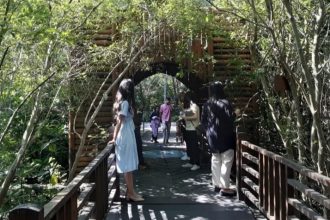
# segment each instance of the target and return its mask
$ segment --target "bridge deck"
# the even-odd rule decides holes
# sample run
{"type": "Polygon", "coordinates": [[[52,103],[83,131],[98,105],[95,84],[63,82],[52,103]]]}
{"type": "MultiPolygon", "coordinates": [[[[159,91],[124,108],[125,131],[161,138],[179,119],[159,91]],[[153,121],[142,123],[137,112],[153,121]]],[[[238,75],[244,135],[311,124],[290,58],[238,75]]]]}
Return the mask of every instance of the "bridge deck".
{"type": "MultiPolygon", "coordinates": [[[[127,219],[159,219],[163,220],[180,219],[206,219],[210,220],[217,219],[225,220],[233,219],[237,220],[242,219],[247,220],[254,219],[253,215],[244,202],[239,201],[235,198],[228,198],[222,197],[217,193],[213,192],[213,188],[211,182],[210,168],[208,164],[203,164],[200,169],[196,171],[192,171],[188,168],[182,168],[181,166],[184,162],[180,160],[184,147],[176,143],[174,133],[172,134],[169,146],[163,147],[163,145],[150,143],[150,131],[147,130],[144,134],[144,156],[146,161],[150,166],[149,168],[135,173],[135,180],[138,192],[142,194],[145,198],[145,202],[135,203],[128,203],[122,198],[120,202],[114,205],[107,216],[106,220],[127,219]]],[[[122,195],[124,195],[124,187],[121,187],[122,195]]],[[[150,127],[146,125],[146,130],[150,127]]],[[[163,139],[159,138],[160,143],[163,139]]],[[[174,126],[172,131],[175,131],[174,126]]],[[[123,183],[122,176],[121,183],[123,183]]]]}

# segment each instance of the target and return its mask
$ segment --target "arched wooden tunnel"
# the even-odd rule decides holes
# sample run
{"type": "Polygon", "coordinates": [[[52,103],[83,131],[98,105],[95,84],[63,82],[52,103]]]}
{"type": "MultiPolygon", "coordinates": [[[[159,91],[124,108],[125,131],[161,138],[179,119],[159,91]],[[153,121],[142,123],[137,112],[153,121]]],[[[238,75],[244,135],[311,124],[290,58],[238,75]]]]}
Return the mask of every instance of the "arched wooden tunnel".
{"type": "Polygon", "coordinates": [[[147,70],[140,70],[136,71],[132,77],[133,80],[135,84],[136,85],[143,81],[145,79],[155,74],[160,73],[166,74],[170,76],[174,77],[182,83],[191,91],[197,96],[196,98],[197,102],[201,104],[207,95],[207,84],[208,82],[204,79],[199,78],[199,77],[194,74],[190,74],[188,73],[178,77],[177,74],[178,72],[182,71],[177,63],[171,62],[163,62],[161,63],[157,63],[151,64],[149,69],[147,70]]]}
{"type": "MultiPolygon", "coordinates": [[[[238,48],[229,43],[224,37],[216,36],[208,40],[207,48],[201,44],[201,39],[192,40],[191,50],[195,57],[201,57],[206,54],[213,56],[214,61],[206,64],[196,64],[191,60],[186,61],[183,65],[176,62],[163,56],[156,57],[148,70],[144,70],[138,69],[134,71],[130,71],[131,76],[125,76],[133,78],[135,84],[137,84],[153,74],[164,73],[175,77],[180,70],[185,73],[183,77],[177,79],[187,86],[191,90],[198,94],[199,104],[205,102],[207,98],[207,89],[205,85],[212,81],[217,81],[226,82],[225,90],[235,109],[239,109],[245,115],[244,120],[241,120],[241,124],[251,135],[252,141],[257,142],[256,127],[257,123],[255,119],[258,114],[258,108],[255,95],[257,90],[256,84],[250,82],[247,78],[249,73],[253,69],[249,50],[245,48],[238,48]],[[232,61],[237,59],[241,63],[240,68],[232,61]]],[[[114,91],[108,99],[103,105],[89,133],[91,137],[100,133],[108,128],[112,123],[112,107],[114,91]]],[[[69,144],[71,159],[70,157],[71,164],[74,159],[77,148],[79,146],[80,140],[77,135],[73,132],[74,128],[79,134],[84,128],[83,122],[87,110],[82,109],[77,116],[76,123],[72,124],[74,115],[71,115],[70,120],[69,144]]],[[[88,138],[85,145],[83,154],[80,159],[78,167],[78,171],[85,167],[105,145],[106,140],[98,138],[88,138]]],[[[111,42],[111,37],[112,31],[108,30],[104,30],[94,37],[95,44],[101,46],[108,46],[111,42]]],[[[100,84],[109,72],[104,70],[100,71],[95,71],[94,75],[100,80],[100,84]]],[[[110,86],[113,79],[111,79],[106,83],[106,87],[110,86]]],[[[175,53],[171,55],[175,58],[175,53]]],[[[172,36],[172,40],[176,39],[172,36]]],[[[173,53],[176,52],[172,49],[173,53]]]]}

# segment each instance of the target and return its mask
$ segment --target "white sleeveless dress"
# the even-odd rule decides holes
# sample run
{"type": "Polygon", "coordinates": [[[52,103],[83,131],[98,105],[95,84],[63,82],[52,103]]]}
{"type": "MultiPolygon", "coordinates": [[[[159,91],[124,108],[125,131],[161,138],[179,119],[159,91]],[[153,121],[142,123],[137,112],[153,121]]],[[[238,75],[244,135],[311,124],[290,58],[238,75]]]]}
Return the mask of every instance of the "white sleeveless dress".
{"type": "Polygon", "coordinates": [[[137,148],[134,130],[133,114],[129,110],[129,104],[127,101],[123,101],[121,104],[120,112],[117,113],[120,115],[125,116],[125,117],[121,126],[118,133],[115,144],[116,164],[118,174],[119,173],[124,173],[136,170],[138,169],[138,161],[137,148]]]}

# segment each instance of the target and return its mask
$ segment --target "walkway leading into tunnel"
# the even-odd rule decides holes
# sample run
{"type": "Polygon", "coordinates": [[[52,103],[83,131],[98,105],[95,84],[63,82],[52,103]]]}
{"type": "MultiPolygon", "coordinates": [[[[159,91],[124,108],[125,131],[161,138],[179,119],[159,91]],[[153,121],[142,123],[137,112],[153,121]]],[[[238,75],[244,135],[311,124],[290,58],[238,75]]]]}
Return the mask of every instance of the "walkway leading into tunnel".
{"type": "Polygon", "coordinates": [[[121,202],[114,204],[106,218],[108,220],[130,219],[151,220],[165,220],[182,219],[205,220],[241,220],[249,220],[255,219],[251,211],[245,204],[245,203],[234,198],[221,197],[219,193],[214,192],[211,183],[210,165],[207,163],[202,164],[200,169],[196,171],[192,171],[188,168],[182,168],[181,165],[186,162],[180,160],[185,148],[182,144],[176,142],[174,123],[171,130],[170,144],[167,146],[162,146],[162,134],[160,133],[159,144],[150,143],[150,138],[151,134],[149,125],[145,123],[145,130],[143,134],[144,145],[143,148],[145,161],[149,164],[149,168],[144,170],[140,170],[135,173],[135,180],[137,191],[143,195],[146,200],[143,202],[129,203],[125,201],[124,195],[123,179],[121,175],[121,202]]]}

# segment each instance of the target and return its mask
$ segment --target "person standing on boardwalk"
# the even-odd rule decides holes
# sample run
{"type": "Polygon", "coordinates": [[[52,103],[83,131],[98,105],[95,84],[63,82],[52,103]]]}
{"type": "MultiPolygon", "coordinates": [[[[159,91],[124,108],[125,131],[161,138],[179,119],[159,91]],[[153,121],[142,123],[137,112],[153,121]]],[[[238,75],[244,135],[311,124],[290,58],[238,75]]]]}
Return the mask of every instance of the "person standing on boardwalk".
{"type": "Polygon", "coordinates": [[[114,105],[114,110],[116,123],[114,131],[113,138],[109,143],[115,143],[116,164],[117,172],[119,173],[123,173],[127,188],[126,197],[127,200],[138,201],[144,201],[143,197],[136,193],[134,189],[133,180],[133,171],[138,169],[138,163],[139,165],[137,150],[136,140],[134,132],[134,124],[133,120],[135,100],[134,99],[134,85],[132,80],[128,79],[124,79],[120,84],[116,95],[116,99],[114,105]]]}
{"type": "Polygon", "coordinates": [[[159,107],[157,106],[155,106],[153,111],[151,115],[150,116],[150,126],[152,129],[152,140],[154,143],[158,143],[157,139],[158,137],[158,129],[160,125],[159,111],[159,107]]]}
{"type": "Polygon", "coordinates": [[[202,123],[203,127],[206,131],[206,134],[212,154],[211,162],[212,180],[215,192],[220,192],[222,196],[235,196],[235,191],[229,188],[231,168],[232,166],[234,155],[234,149],[236,144],[234,126],[235,115],[232,106],[225,96],[222,84],[219,82],[215,82],[210,87],[210,97],[203,107],[202,114],[202,123]]]}
{"type": "Polygon", "coordinates": [[[197,170],[200,168],[199,163],[199,157],[200,151],[198,145],[197,134],[196,127],[199,126],[200,122],[200,109],[198,105],[193,101],[191,93],[186,93],[184,97],[184,109],[182,117],[185,121],[186,126],[185,127],[184,141],[186,142],[187,154],[189,158],[189,162],[185,164],[182,165],[182,167],[190,168],[192,171],[197,170]]]}
{"type": "Polygon", "coordinates": [[[141,135],[142,114],[142,112],[138,111],[136,107],[134,109],[134,115],[133,119],[135,128],[134,131],[136,140],[138,157],[139,163],[139,169],[142,170],[147,168],[147,164],[145,162],[143,154],[143,143],[141,135]]]}
{"type": "Polygon", "coordinates": [[[170,101],[172,100],[168,97],[166,97],[165,101],[160,107],[160,113],[163,130],[164,139],[163,143],[166,144],[170,143],[169,142],[170,131],[171,123],[171,115],[172,107],[170,101]]]}

